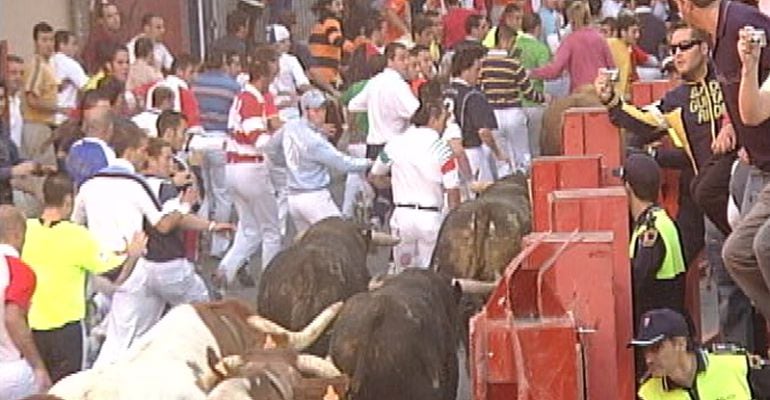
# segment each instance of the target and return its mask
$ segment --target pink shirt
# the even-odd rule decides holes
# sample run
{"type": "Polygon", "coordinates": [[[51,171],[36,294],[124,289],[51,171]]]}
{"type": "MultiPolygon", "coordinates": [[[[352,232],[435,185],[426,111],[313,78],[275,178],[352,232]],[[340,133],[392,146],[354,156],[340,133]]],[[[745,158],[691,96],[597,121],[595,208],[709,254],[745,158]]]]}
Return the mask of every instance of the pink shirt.
{"type": "Polygon", "coordinates": [[[614,62],[606,40],[596,28],[585,27],[566,36],[559,47],[553,60],[547,65],[530,71],[530,76],[539,79],[556,79],[566,69],[570,76],[570,92],[574,92],[578,88],[584,85],[593,83],[600,68],[614,68],[614,62]]]}

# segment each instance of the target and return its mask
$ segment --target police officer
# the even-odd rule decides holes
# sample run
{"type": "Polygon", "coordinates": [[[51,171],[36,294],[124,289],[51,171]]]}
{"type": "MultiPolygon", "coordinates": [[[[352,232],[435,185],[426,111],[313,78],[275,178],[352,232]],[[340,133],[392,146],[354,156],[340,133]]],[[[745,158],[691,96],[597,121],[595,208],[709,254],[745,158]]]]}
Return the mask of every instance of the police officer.
{"type": "Polygon", "coordinates": [[[707,400],[727,399],[736,400],[763,399],[767,396],[768,369],[761,367],[765,362],[756,357],[746,355],[727,347],[728,351],[709,352],[699,347],[692,338],[687,323],[682,315],[670,309],[656,309],[646,312],[640,319],[636,337],[629,344],[643,351],[648,375],[637,393],[642,400],[692,399],[707,400]]]}
{"type": "Polygon", "coordinates": [[[685,265],[677,226],[662,208],[655,204],[660,190],[660,168],[653,158],[644,154],[630,154],[623,167],[622,177],[629,200],[630,211],[634,220],[629,249],[632,267],[634,308],[635,320],[646,311],[658,308],[668,308],[684,313],[685,265]]]}

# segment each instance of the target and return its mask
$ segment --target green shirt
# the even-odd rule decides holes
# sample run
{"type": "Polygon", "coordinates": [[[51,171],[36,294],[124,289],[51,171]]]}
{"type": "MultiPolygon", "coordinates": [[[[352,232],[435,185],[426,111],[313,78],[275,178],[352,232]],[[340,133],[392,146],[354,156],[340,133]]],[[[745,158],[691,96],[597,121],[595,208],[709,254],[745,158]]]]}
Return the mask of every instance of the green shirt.
{"type": "MultiPolygon", "coordinates": [[[[515,42],[514,50],[518,50],[518,57],[523,67],[528,70],[540,67],[547,64],[551,59],[550,49],[547,45],[531,35],[520,31],[515,42]]],[[[543,94],[544,88],[543,81],[530,78],[532,82],[534,90],[543,94]]],[[[522,98],[524,106],[534,106],[538,104],[522,98]]]]}
{"type": "MultiPolygon", "coordinates": [[[[365,142],[366,135],[369,130],[369,126],[368,117],[366,112],[350,112],[351,121],[350,126],[350,131],[353,136],[351,139],[355,139],[362,138],[365,142]]],[[[352,84],[340,97],[340,100],[346,107],[352,99],[361,92],[368,82],[368,80],[362,80],[352,84]]]]}

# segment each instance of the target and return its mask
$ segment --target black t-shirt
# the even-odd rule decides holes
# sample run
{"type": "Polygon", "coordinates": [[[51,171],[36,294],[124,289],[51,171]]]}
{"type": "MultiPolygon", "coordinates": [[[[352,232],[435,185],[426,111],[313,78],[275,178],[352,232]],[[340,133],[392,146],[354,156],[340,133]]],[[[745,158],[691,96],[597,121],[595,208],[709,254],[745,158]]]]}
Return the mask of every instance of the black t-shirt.
{"type": "MultiPolygon", "coordinates": [[[[182,232],[180,229],[174,229],[166,234],[160,232],[145,220],[144,223],[144,229],[148,236],[147,249],[145,256],[146,259],[153,262],[166,262],[178,259],[185,258],[185,250],[182,232]]],[[[161,204],[180,195],[177,189],[171,182],[164,181],[159,184],[157,196],[161,204]]],[[[148,177],[148,180],[154,180],[160,178],[148,177]]]]}
{"type": "Polygon", "coordinates": [[[453,112],[462,132],[462,141],[463,147],[468,148],[479,147],[482,143],[478,133],[481,128],[494,129],[498,128],[497,121],[492,107],[488,102],[484,94],[477,89],[460,82],[453,81],[450,85],[450,90],[448,94],[452,99],[454,103],[453,112]]]}
{"type": "MultiPolygon", "coordinates": [[[[726,109],[737,134],[738,143],[745,148],[749,155],[752,164],[763,171],[770,172],[770,129],[770,118],[757,126],[751,127],[744,125],[741,120],[738,104],[742,65],[737,48],[740,29],[748,25],[752,26],[756,29],[763,29],[770,38],[770,19],[759,11],[756,7],[749,6],[736,1],[721,1],[714,47],[712,53],[712,57],[716,66],[717,78],[720,83],[724,97],[726,109]]],[[[760,86],[770,74],[770,49],[766,48],[762,50],[758,71],[760,86]]]]}

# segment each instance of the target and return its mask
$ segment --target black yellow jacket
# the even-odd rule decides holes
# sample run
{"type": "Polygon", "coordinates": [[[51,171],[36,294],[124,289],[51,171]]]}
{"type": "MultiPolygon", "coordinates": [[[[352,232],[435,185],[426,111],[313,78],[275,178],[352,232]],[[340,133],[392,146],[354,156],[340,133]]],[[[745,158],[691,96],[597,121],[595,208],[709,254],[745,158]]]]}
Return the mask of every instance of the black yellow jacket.
{"type": "Polygon", "coordinates": [[[685,82],[667,92],[662,99],[642,108],[623,102],[616,94],[607,104],[611,120],[617,125],[639,135],[646,144],[654,141],[667,134],[671,137],[673,144],[685,152],[696,174],[699,167],[705,165],[712,154],[711,144],[719,132],[724,108],[723,96],[718,82],[711,67],[709,66],[705,80],[685,82]]]}

